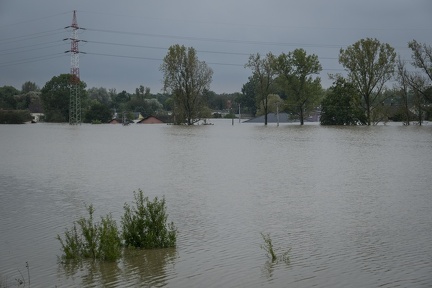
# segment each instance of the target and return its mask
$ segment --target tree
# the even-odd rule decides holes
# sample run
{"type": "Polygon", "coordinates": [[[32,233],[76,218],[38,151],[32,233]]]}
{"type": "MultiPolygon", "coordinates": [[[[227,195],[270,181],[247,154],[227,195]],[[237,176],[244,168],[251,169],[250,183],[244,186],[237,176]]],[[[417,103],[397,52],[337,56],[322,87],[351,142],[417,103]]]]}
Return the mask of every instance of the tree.
{"type": "Polygon", "coordinates": [[[16,109],[16,102],[15,95],[16,95],[20,94],[18,90],[12,86],[2,86],[4,87],[0,87],[0,108],[4,109],[8,109],[12,110],[16,109]]]}
{"type": "Polygon", "coordinates": [[[217,94],[213,91],[206,89],[204,89],[203,94],[203,99],[208,106],[210,108],[214,110],[222,110],[223,108],[223,104],[220,97],[217,97],[217,94]]]}
{"type": "Polygon", "coordinates": [[[110,104],[110,108],[114,108],[115,104],[116,106],[115,102],[117,95],[117,93],[115,88],[112,88],[108,89],[108,95],[110,104]]]}
{"type": "Polygon", "coordinates": [[[264,117],[264,125],[267,125],[268,103],[268,97],[272,92],[274,88],[275,74],[274,65],[275,57],[270,51],[265,58],[261,58],[261,56],[259,53],[250,55],[248,62],[245,66],[245,68],[250,68],[252,71],[255,85],[255,89],[257,98],[258,105],[262,105],[263,109],[264,117]]]}
{"type": "Polygon", "coordinates": [[[251,115],[255,117],[257,109],[256,100],[257,98],[255,89],[256,85],[255,78],[251,76],[250,75],[248,82],[244,84],[241,90],[241,93],[236,100],[237,102],[241,104],[243,110],[248,109],[251,115]]]}
{"type": "Polygon", "coordinates": [[[141,100],[148,99],[151,97],[150,90],[150,89],[151,88],[140,85],[140,87],[135,89],[135,94],[137,98],[141,100]]]}
{"type": "Polygon", "coordinates": [[[86,123],[90,123],[100,121],[101,123],[105,123],[109,122],[112,118],[112,113],[108,106],[105,105],[96,101],[94,101],[89,110],[86,111],[85,116],[85,121],[86,123]]]}
{"type": "Polygon", "coordinates": [[[338,77],[331,87],[329,89],[327,94],[321,102],[321,114],[320,121],[321,125],[356,125],[360,124],[362,125],[366,124],[366,117],[360,106],[360,97],[352,84],[347,82],[342,77],[338,77]]]}
{"type": "Polygon", "coordinates": [[[378,99],[385,84],[393,75],[394,71],[396,54],[393,47],[386,43],[381,43],[376,39],[367,38],[362,39],[345,49],[340,49],[339,62],[347,69],[349,82],[353,83],[359,94],[363,98],[364,108],[367,119],[367,124],[371,126],[371,112],[376,106],[381,104],[378,99]]]}
{"type": "Polygon", "coordinates": [[[288,54],[283,53],[276,58],[275,65],[275,69],[278,75],[278,83],[288,96],[287,101],[287,110],[298,117],[302,126],[304,123],[304,119],[308,116],[309,112],[313,111],[316,107],[318,105],[321,93],[320,77],[313,78],[312,74],[318,74],[322,69],[321,65],[316,55],[307,55],[305,49],[296,49],[288,54]]]}
{"type": "Polygon", "coordinates": [[[195,49],[191,47],[187,48],[177,44],[169,47],[167,55],[164,58],[163,63],[160,68],[164,75],[163,80],[164,86],[164,90],[170,92],[174,100],[174,112],[176,124],[186,123],[188,125],[192,125],[201,119],[205,106],[202,95],[206,88],[208,90],[212,79],[213,72],[204,61],[199,61],[195,49]]]}
{"type": "Polygon", "coordinates": [[[410,116],[409,95],[409,74],[405,66],[405,62],[399,57],[397,64],[397,74],[396,79],[399,85],[399,94],[403,104],[403,115],[404,125],[409,125],[410,123],[410,116]]]}
{"type": "Polygon", "coordinates": [[[14,96],[16,105],[15,104],[15,109],[22,110],[28,109],[31,102],[31,96],[39,92],[27,92],[27,93],[14,96]]]}
{"type": "Polygon", "coordinates": [[[131,100],[131,95],[127,92],[124,90],[121,92],[117,94],[115,94],[115,90],[111,90],[112,104],[112,108],[114,108],[114,110],[118,112],[124,112],[122,111],[126,110],[126,103],[131,100]]]}
{"type": "Polygon", "coordinates": [[[407,80],[409,85],[413,91],[414,97],[414,104],[417,111],[418,118],[420,126],[423,118],[423,112],[426,111],[427,113],[427,107],[426,102],[432,103],[432,96],[430,92],[432,87],[432,47],[425,44],[421,44],[414,40],[408,43],[409,48],[412,50],[412,65],[421,71],[418,71],[407,73],[407,80]]]}
{"type": "Polygon", "coordinates": [[[427,78],[419,73],[414,72],[409,74],[408,79],[409,84],[412,89],[412,93],[413,95],[412,100],[415,112],[418,120],[418,124],[421,125],[423,120],[426,101],[428,93],[427,92],[429,87],[427,78]]]}
{"type": "MultiPolygon", "coordinates": [[[[45,121],[50,122],[69,122],[69,108],[70,90],[71,86],[70,82],[71,76],[70,74],[62,74],[58,76],[55,76],[49,81],[44,86],[41,91],[41,99],[44,110],[45,116],[45,121]]],[[[83,81],[80,81],[78,93],[81,95],[82,102],[84,102],[86,98],[86,93],[85,89],[86,85],[83,81]]]]}
{"type": "Polygon", "coordinates": [[[128,111],[139,112],[144,117],[152,115],[158,115],[161,111],[163,109],[163,105],[155,98],[147,99],[139,99],[135,98],[126,103],[126,108],[128,111]]]}
{"type": "Polygon", "coordinates": [[[22,86],[21,93],[25,94],[26,93],[31,92],[38,91],[40,90],[38,86],[33,82],[29,81],[26,81],[22,86]]]}
{"type": "Polygon", "coordinates": [[[399,58],[397,65],[397,72],[396,79],[399,86],[401,98],[403,100],[405,115],[404,114],[405,125],[409,125],[409,120],[410,108],[414,110],[417,116],[418,122],[421,125],[424,118],[424,114],[430,112],[427,103],[432,101],[432,96],[430,92],[432,88],[432,47],[425,44],[421,44],[414,40],[408,43],[408,47],[412,50],[412,66],[418,70],[410,72],[407,68],[404,61],[399,58]]]}
{"type": "MultiPolygon", "coordinates": [[[[281,110],[283,102],[283,101],[279,95],[275,94],[269,94],[268,96],[268,100],[267,107],[268,105],[267,112],[268,113],[276,113],[278,110],[278,106],[280,112],[281,110]]],[[[264,115],[264,108],[262,104],[262,102],[256,114],[259,115],[264,115]]]]}
{"type": "Polygon", "coordinates": [[[432,47],[425,44],[421,44],[414,40],[410,42],[409,41],[408,45],[410,49],[411,49],[413,54],[412,55],[413,62],[412,63],[413,66],[420,69],[426,74],[430,81],[432,81],[432,47]]]}
{"type": "Polygon", "coordinates": [[[102,103],[106,105],[110,105],[110,100],[111,102],[110,96],[106,88],[101,87],[99,88],[93,87],[87,90],[88,96],[88,98],[92,100],[96,100],[100,103],[102,103]]]}
{"type": "Polygon", "coordinates": [[[32,91],[34,92],[29,92],[25,95],[27,96],[28,94],[30,97],[30,102],[27,108],[32,113],[44,113],[40,97],[41,93],[42,92],[36,92],[32,91]]]}

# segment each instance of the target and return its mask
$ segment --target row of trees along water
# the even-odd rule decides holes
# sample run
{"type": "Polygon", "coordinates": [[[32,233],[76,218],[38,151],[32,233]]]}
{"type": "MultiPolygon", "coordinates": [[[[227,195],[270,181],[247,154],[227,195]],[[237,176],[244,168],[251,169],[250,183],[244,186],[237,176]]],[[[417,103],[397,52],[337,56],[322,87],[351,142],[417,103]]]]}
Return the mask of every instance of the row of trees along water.
{"type": "MultiPolygon", "coordinates": [[[[218,94],[210,90],[213,71],[204,61],[199,61],[195,48],[178,45],[171,46],[160,67],[163,77],[163,93],[152,94],[149,88],[141,85],[135,89],[135,93],[117,92],[115,88],[107,89],[102,87],[86,89],[86,82],[80,81],[80,91],[84,122],[108,122],[118,113],[129,112],[129,118],[134,117],[130,114],[137,111],[144,117],[152,115],[168,122],[191,125],[202,119],[216,116],[215,111],[234,112],[239,105],[243,113],[250,116],[265,115],[265,124],[267,124],[267,114],[274,111],[287,112],[292,120],[298,120],[302,126],[311,113],[321,113],[320,122],[324,125],[373,125],[387,120],[402,121],[407,125],[412,121],[420,122],[432,119],[432,49],[430,45],[419,43],[414,40],[407,43],[412,52],[410,61],[403,61],[391,46],[376,39],[365,38],[339,51],[339,62],[346,70],[345,75],[339,74],[328,75],[334,82],[327,90],[322,87],[319,74],[323,69],[316,54],[309,55],[302,47],[276,56],[270,52],[265,55],[251,54],[245,68],[251,70],[251,75],[241,88],[241,92],[226,94],[218,94]]],[[[25,82],[20,91],[10,86],[0,87],[0,123],[6,123],[1,119],[6,110],[28,110],[32,112],[44,112],[46,122],[68,122],[69,106],[70,77],[67,73],[52,77],[41,90],[35,83],[25,82]]]]}

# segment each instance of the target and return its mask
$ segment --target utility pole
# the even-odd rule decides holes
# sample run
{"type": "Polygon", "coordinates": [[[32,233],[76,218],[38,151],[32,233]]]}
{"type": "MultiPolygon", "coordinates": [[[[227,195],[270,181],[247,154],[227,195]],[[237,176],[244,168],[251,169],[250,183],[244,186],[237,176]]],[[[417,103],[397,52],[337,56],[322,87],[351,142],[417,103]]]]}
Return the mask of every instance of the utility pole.
{"type": "Polygon", "coordinates": [[[276,105],[277,105],[276,109],[277,107],[277,127],[279,127],[279,103],[278,101],[276,105]]]}
{"type": "Polygon", "coordinates": [[[72,28],[72,33],[71,38],[67,38],[63,40],[71,40],[71,49],[64,53],[71,53],[70,86],[69,116],[69,124],[74,125],[81,124],[81,96],[79,92],[80,81],[79,66],[79,53],[83,53],[79,51],[78,44],[80,41],[77,36],[77,30],[81,29],[84,30],[84,29],[79,27],[77,23],[76,12],[74,9],[73,14],[72,25],[64,28],[67,29],[72,28]]]}

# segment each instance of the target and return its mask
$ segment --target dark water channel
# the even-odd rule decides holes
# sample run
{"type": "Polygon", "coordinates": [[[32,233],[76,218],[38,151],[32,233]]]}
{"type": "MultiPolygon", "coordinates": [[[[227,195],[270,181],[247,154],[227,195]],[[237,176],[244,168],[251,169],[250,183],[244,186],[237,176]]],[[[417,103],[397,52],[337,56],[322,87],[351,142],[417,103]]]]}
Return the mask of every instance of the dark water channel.
{"type": "Polygon", "coordinates": [[[370,127],[324,127],[309,124],[301,127],[296,124],[273,125],[241,124],[220,120],[211,126],[185,127],[162,125],[83,125],[76,127],[56,124],[0,125],[0,286],[16,287],[16,278],[27,277],[26,261],[30,264],[31,287],[315,287],[432,287],[432,125],[405,127],[399,124],[370,127]],[[94,204],[97,216],[110,213],[118,222],[123,212],[123,203],[133,201],[133,191],[140,188],[151,198],[165,195],[170,220],[174,221],[179,231],[177,248],[146,251],[127,251],[122,259],[114,263],[94,263],[90,261],[66,265],[59,262],[60,246],[55,236],[71,226],[73,221],[85,215],[85,204],[94,204]],[[260,246],[263,242],[260,232],[270,234],[275,247],[283,251],[290,249],[290,262],[271,263],[260,246]]]}

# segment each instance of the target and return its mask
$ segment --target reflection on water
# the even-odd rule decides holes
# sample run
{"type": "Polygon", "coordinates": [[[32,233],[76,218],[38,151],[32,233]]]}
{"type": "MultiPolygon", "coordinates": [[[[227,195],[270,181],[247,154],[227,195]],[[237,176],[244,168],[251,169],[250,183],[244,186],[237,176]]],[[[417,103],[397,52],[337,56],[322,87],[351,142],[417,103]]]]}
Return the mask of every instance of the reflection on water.
{"type": "Polygon", "coordinates": [[[212,120],[216,125],[193,127],[182,127],[163,125],[87,125],[75,126],[52,124],[20,125],[0,125],[0,279],[14,279],[28,260],[31,268],[32,287],[258,287],[430,287],[432,282],[432,199],[430,166],[432,162],[432,126],[404,127],[398,124],[372,127],[323,127],[316,125],[251,125],[243,123],[232,126],[230,120],[212,120]],[[109,213],[119,222],[124,203],[133,201],[133,192],[140,188],[150,198],[165,196],[170,221],[174,222],[179,231],[176,249],[150,250],[126,250],[120,261],[103,263],[90,261],[59,263],[60,245],[54,237],[86,213],[84,203],[95,205],[95,217],[109,213]],[[274,243],[282,249],[291,248],[289,263],[269,263],[260,245],[262,241],[261,233],[271,233],[274,243]]]}
{"type": "Polygon", "coordinates": [[[143,250],[137,249],[125,249],[121,260],[111,262],[109,261],[105,262],[89,260],[82,260],[78,261],[72,260],[63,260],[59,262],[58,277],[62,278],[64,276],[69,280],[71,280],[80,286],[91,287],[112,287],[125,286],[134,287],[138,286],[145,287],[163,287],[167,285],[166,279],[168,278],[166,272],[169,266],[174,266],[177,255],[175,248],[168,248],[166,249],[143,250]]]}
{"type": "Polygon", "coordinates": [[[290,261],[288,257],[283,259],[275,261],[268,260],[266,261],[265,262],[261,269],[262,275],[266,278],[270,280],[273,278],[274,271],[279,268],[282,269],[290,269],[290,261]]]}
{"type": "Polygon", "coordinates": [[[167,266],[174,266],[177,255],[175,248],[168,248],[166,249],[144,250],[130,250],[125,253],[124,258],[124,270],[127,271],[124,276],[132,286],[146,285],[150,287],[164,287],[167,283],[167,270],[173,268],[167,266]],[[131,281],[128,279],[136,279],[131,281]]]}
{"type": "Polygon", "coordinates": [[[118,267],[118,263],[114,262],[102,262],[90,260],[86,260],[76,261],[69,260],[67,261],[63,261],[59,263],[58,273],[58,277],[63,278],[64,276],[68,280],[73,281],[76,285],[80,286],[91,287],[96,287],[101,286],[106,287],[110,285],[113,286],[113,283],[118,283],[120,279],[122,272],[120,268],[118,267]]]}

